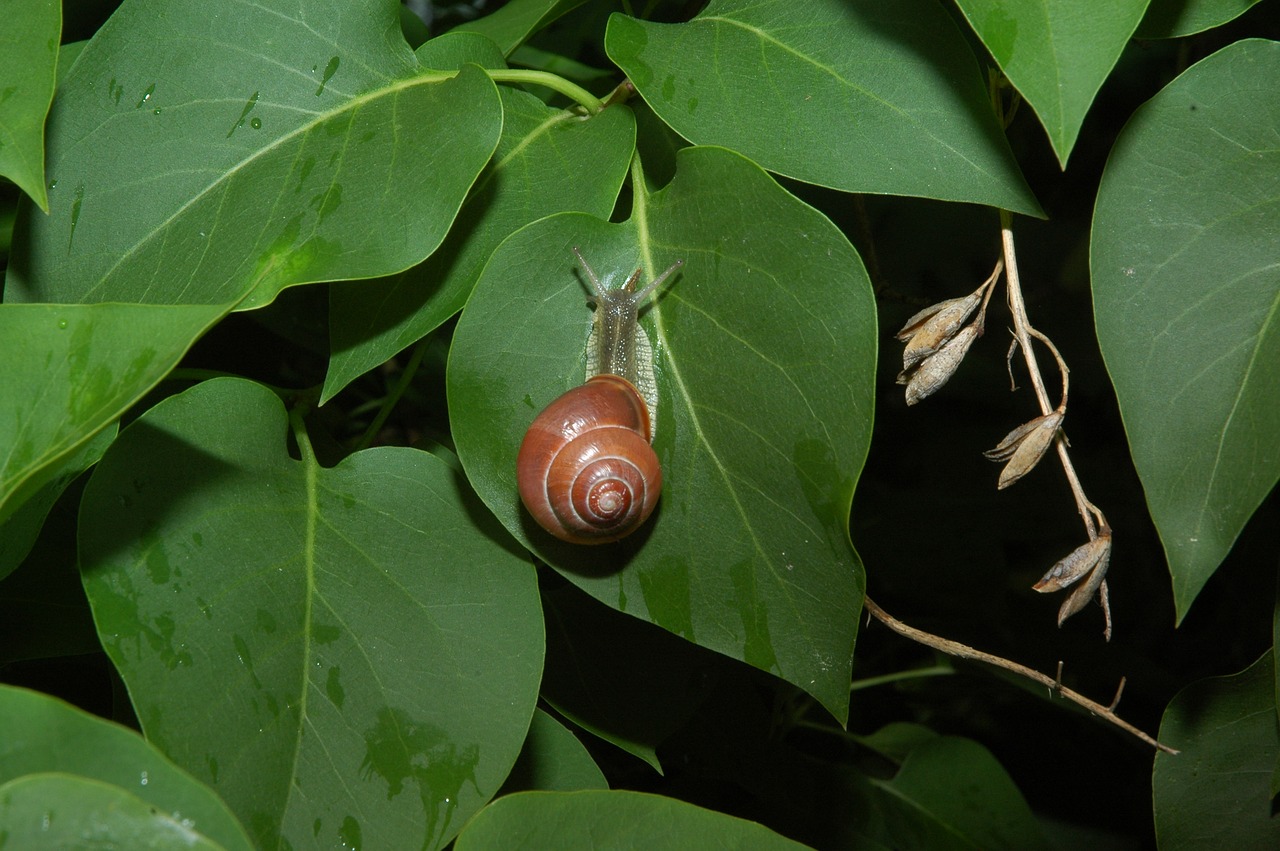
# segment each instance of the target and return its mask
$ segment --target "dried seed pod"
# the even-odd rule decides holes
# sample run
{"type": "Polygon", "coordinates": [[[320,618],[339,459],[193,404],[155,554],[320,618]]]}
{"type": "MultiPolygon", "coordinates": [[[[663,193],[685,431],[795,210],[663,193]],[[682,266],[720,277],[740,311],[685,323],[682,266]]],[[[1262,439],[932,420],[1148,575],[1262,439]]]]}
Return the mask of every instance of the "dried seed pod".
{"type": "Polygon", "coordinates": [[[981,301],[980,291],[967,296],[944,301],[926,308],[912,316],[896,336],[907,343],[903,356],[904,370],[908,370],[916,364],[937,352],[956,335],[961,327],[981,301]]]}
{"type": "Polygon", "coordinates": [[[1033,586],[1033,590],[1044,593],[1060,590],[1073,584],[1100,565],[1104,574],[1111,550],[1112,539],[1109,534],[1104,534],[1087,542],[1053,565],[1040,581],[1033,586]]]}
{"type": "MultiPolygon", "coordinates": [[[[1104,582],[1109,560],[1109,545],[1107,551],[1090,574],[1088,581],[1077,587],[1064,602],[1060,608],[1058,616],[1058,627],[1062,625],[1066,619],[1082,610],[1100,589],[1104,582]]],[[[1110,636],[1109,607],[1107,617],[1108,622],[1107,635],[1108,641],[1110,636]]],[[[1104,600],[1104,606],[1108,606],[1104,600]]]]}
{"type": "Polygon", "coordinates": [[[1009,433],[994,449],[983,453],[990,461],[1008,461],[998,480],[998,489],[1003,489],[1014,483],[1031,471],[1044,455],[1056,436],[1063,420],[1066,411],[1058,409],[1021,425],[1009,433]]]}
{"type": "Polygon", "coordinates": [[[980,332],[976,324],[967,326],[961,330],[939,350],[919,363],[913,370],[904,370],[898,377],[898,382],[907,384],[905,395],[907,404],[912,405],[932,394],[944,385],[954,373],[980,332]]]}

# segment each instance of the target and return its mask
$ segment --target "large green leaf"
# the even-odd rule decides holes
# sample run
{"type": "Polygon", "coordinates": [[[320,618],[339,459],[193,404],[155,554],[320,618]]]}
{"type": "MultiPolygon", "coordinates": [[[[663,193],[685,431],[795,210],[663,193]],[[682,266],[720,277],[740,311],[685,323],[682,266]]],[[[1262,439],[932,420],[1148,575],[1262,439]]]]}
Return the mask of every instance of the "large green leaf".
{"type": "Polygon", "coordinates": [[[1095,317],[1100,346],[1116,391],[1133,457],[1169,562],[1179,621],[1229,550],[1247,520],[1280,477],[1280,286],[1280,157],[1274,130],[1280,122],[1280,43],[1252,40],[1235,43],[1190,68],[1134,114],[1118,138],[1104,173],[1094,215],[1091,262],[1095,317]]]}
{"type": "Polygon", "coordinates": [[[1141,19],[1149,0],[1108,0],[1102,3],[1081,3],[1076,0],[956,0],[959,7],[1006,76],[1035,111],[1047,133],[1061,165],[1065,166],[1089,107],[1141,19]]]}
{"type": "Polygon", "coordinates": [[[1280,753],[1280,727],[1277,722],[1272,655],[1269,651],[1248,669],[1232,676],[1201,680],[1183,689],[1166,708],[1159,735],[1160,741],[1181,751],[1180,755],[1157,754],[1153,776],[1154,812],[1157,840],[1161,850],[1215,848],[1272,848],[1280,846],[1280,820],[1273,815],[1270,779],[1280,753]]]}
{"type": "Polygon", "coordinates": [[[786,0],[714,0],[692,22],[656,25],[615,14],[606,34],[606,49],[663,121],[693,143],[724,145],[740,151],[773,172],[846,191],[909,195],[986,204],[1040,216],[1039,206],[1020,173],[991,108],[977,63],[951,18],[934,0],[810,0],[801,12],[786,0]]]}
{"type": "Polygon", "coordinates": [[[564,851],[595,851],[602,848],[681,849],[745,849],[799,851],[805,847],[784,837],[759,824],[709,810],[670,798],[628,791],[591,790],[571,792],[526,792],[505,796],[484,809],[457,838],[456,851],[482,851],[518,848],[555,848],[564,851]]]}
{"type": "Polygon", "coordinates": [[[80,541],[85,583],[103,644],[123,676],[148,739],[221,794],[264,847],[333,847],[342,842],[389,848],[440,847],[495,792],[516,759],[534,708],[543,653],[542,619],[533,572],[449,467],[428,454],[403,447],[358,452],[330,470],[319,467],[304,445],[301,462],[287,455],[285,410],[269,390],[239,379],[216,379],[162,402],[124,431],[99,464],[82,498],[80,541]]]}
{"type": "Polygon", "coordinates": [[[1172,38],[1190,35],[1226,23],[1247,11],[1261,0],[1151,0],[1149,8],[1138,29],[1136,35],[1141,38],[1172,38]]]}
{"type": "MultiPolygon", "coordinates": [[[[129,792],[146,804],[158,819],[172,821],[212,838],[226,849],[249,849],[253,847],[239,824],[215,794],[169,761],[164,755],[135,732],[93,716],[46,695],[7,686],[0,686],[0,827],[0,838],[7,836],[13,848],[36,847],[23,844],[16,814],[23,808],[4,799],[17,794],[13,785],[4,785],[25,776],[45,777],[49,784],[34,781],[20,795],[30,803],[36,788],[43,788],[43,810],[48,813],[55,804],[63,808],[53,813],[46,826],[63,830],[84,801],[70,801],[53,792],[60,785],[51,781],[50,772],[99,781],[129,792]]],[[[117,835],[121,848],[143,847],[129,844],[117,835]]],[[[40,847],[72,847],[55,842],[40,847]]],[[[60,788],[71,793],[68,784],[60,788]]]]}
{"type": "Polygon", "coordinates": [[[0,840],[21,849],[60,851],[113,851],[124,848],[140,851],[221,851],[224,847],[186,823],[189,819],[162,812],[138,796],[121,787],[67,774],[43,773],[21,777],[0,786],[0,840]]]}
{"type": "Polygon", "coordinates": [[[0,175],[12,180],[47,212],[48,203],[44,177],[44,125],[54,91],[61,23],[61,3],[57,0],[0,0],[0,19],[6,23],[0,31],[0,175]]]}
{"type": "Polygon", "coordinates": [[[397,275],[374,281],[343,283],[331,288],[331,336],[333,352],[323,394],[326,400],[357,376],[383,362],[460,310],[494,247],[511,232],[539,217],[573,209],[606,218],[612,209],[635,146],[635,122],[629,109],[612,107],[589,119],[569,111],[551,109],[526,92],[505,88],[501,92],[505,121],[497,152],[470,195],[445,243],[425,262],[397,275]],[[590,163],[590,173],[583,172],[583,163],[590,163]]]}
{"type": "Polygon", "coordinates": [[[392,274],[424,259],[442,240],[470,186],[494,150],[501,128],[501,107],[494,84],[476,67],[457,74],[422,70],[400,33],[396,0],[352,4],[343,0],[317,0],[303,4],[272,0],[247,5],[226,0],[128,0],[96,35],[71,71],[51,113],[48,171],[51,179],[50,216],[20,218],[5,295],[8,301],[226,303],[248,293],[244,308],[269,302],[282,287],[304,282],[392,274]]]}
{"type": "Polygon", "coordinates": [[[174,367],[189,346],[231,306],[47,305],[0,305],[0,363],[4,364],[6,379],[0,386],[0,523],[5,523],[21,505],[52,482],[76,474],[94,460],[96,450],[88,449],[70,457],[155,385],[174,367]]]}
{"type": "Polygon", "coordinates": [[[898,847],[985,849],[989,848],[1044,849],[1051,847],[1022,795],[997,760],[983,746],[963,738],[937,735],[913,747],[895,776],[890,781],[872,781],[884,794],[882,802],[887,829],[898,847]]]}
{"type": "Polygon", "coordinates": [[[513,234],[495,251],[456,328],[448,373],[450,419],[460,458],[481,497],[512,534],[594,597],[705,646],[777,674],[814,694],[838,719],[847,715],[850,662],[861,598],[862,569],[846,535],[851,496],[871,437],[876,312],[865,272],[855,251],[827,219],[782,190],[753,163],[723,148],[682,150],[676,179],[662,192],[640,198],[631,221],[616,225],[576,213],[542,219],[513,234]],[[641,266],[650,273],[681,257],[686,265],[640,319],[654,343],[659,399],[654,447],[664,467],[664,496],[647,526],[618,544],[588,548],[559,542],[535,526],[518,501],[515,477],[516,450],[536,412],[584,377],[584,352],[590,320],[585,280],[570,250],[577,245],[610,287],[641,266]]]}

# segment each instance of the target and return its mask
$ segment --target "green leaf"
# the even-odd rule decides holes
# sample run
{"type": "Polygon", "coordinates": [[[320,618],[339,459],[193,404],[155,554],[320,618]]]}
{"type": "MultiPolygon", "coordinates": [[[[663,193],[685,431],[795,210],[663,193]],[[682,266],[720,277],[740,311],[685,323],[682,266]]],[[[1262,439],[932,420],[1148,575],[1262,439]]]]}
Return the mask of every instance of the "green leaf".
{"type": "Polygon", "coordinates": [[[1257,4],[1261,0],[1151,0],[1149,7],[1136,33],[1138,38],[1171,38],[1187,36],[1218,26],[1236,18],[1257,4]]]}
{"type": "Polygon", "coordinates": [[[1169,562],[1179,622],[1232,546],[1249,517],[1280,478],[1280,387],[1274,376],[1280,356],[1280,154],[1273,131],[1280,119],[1280,44],[1253,39],[1231,45],[1191,67],[1133,115],[1119,137],[1104,172],[1094,215],[1090,263],[1098,340],[1117,395],[1133,457],[1169,562]]]}
{"type": "Polygon", "coordinates": [[[913,748],[892,781],[871,781],[887,794],[884,801],[886,821],[898,847],[985,849],[989,848],[1046,849],[1051,847],[1022,795],[996,759],[978,743],[954,736],[935,736],[913,748]]]}
{"type": "Polygon", "coordinates": [[[606,779],[586,749],[573,733],[553,717],[542,710],[536,710],[521,753],[503,787],[503,793],[531,790],[550,791],[572,791],[584,789],[608,789],[606,779]]]}
{"type": "Polygon", "coordinates": [[[813,0],[799,16],[793,4],[782,0],[716,0],[689,23],[656,24],[613,15],[606,36],[606,50],[658,115],[682,136],[696,143],[730,146],[778,174],[846,191],[907,195],[986,204],[1039,216],[1041,209],[1020,173],[987,98],[985,82],[959,30],[942,7],[931,0],[906,0],[890,4],[869,0],[813,0]]]}
{"type": "Polygon", "coordinates": [[[1082,7],[1076,0],[957,0],[957,4],[1005,75],[1034,110],[1047,133],[1061,166],[1065,167],[1086,114],[1099,89],[1111,71],[1143,15],[1149,0],[1114,0],[1082,7]]]}
{"type": "Polygon", "coordinates": [[[85,585],[105,648],[122,674],[147,738],[221,794],[263,847],[332,847],[341,843],[389,848],[440,847],[494,793],[516,759],[533,711],[543,655],[543,627],[533,571],[448,466],[425,453],[405,448],[380,448],[351,455],[334,468],[319,468],[304,441],[301,462],[288,457],[284,407],[267,389],[239,379],[215,379],[158,404],[125,430],[100,462],[84,493],[79,534],[85,585]]]}
{"type": "Polygon", "coordinates": [[[20,218],[6,287],[8,301],[196,303],[228,303],[248,294],[241,308],[265,305],[286,285],[392,274],[422,260],[441,242],[469,188],[494,150],[503,122],[495,85],[476,67],[457,74],[422,70],[400,33],[395,0],[364,4],[325,0],[298,5],[280,0],[245,5],[225,0],[129,0],[97,33],[71,71],[50,115],[58,130],[49,145],[50,216],[20,218]]]}
{"type": "Polygon", "coordinates": [[[634,618],[622,616],[569,586],[544,592],[543,605],[547,620],[547,658],[541,687],[541,698],[574,725],[644,761],[660,774],[663,770],[656,751],[674,732],[686,725],[714,687],[714,673],[707,660],[715,658],[690,644],[634,618]]]}
{"type": "Polygon", "coordinates": [[[44,305],[4,305],[0,305],[0,363],[5,364],[6,380],[0,387],[0,490],[0,523],[8,522],[16,510],[50,483],[76,474],[91,462],[95,449],[70,457],[152,388],[175,366],[190,345],[228,310],[230,306],[44,305]]]}
{"type": "Polygon", "coordinates": [[[0,0],[0,18],[6,22],[0,33],[0,176],[10,178],[47,213],[49,208],[44,178],[44,124],[54,92],[61,26],[61,3],[56,0],[0,0]]]}
{"type": "Polygon", "coordinates": [[[1280,845],[1280,821],[1272,815],[1270,780],[1280,749],[1280,726],[1277,722],[1272,655],[1270,651],[1243,672],[1230,676],[1200,680],[1184,688],[1171,702],[1165,712],[1159,735],[1160,741],[1182,752],[1177,755],[1157,753],[1153,775],[1154,812],[1157,842],[1162,850],[1213,848],[1271,848],[1280,845]]]}
{"type": "Polygon", "coordinates": [[[191,827],[187,818],[160,812],[144,800],[120,787],[70,775],[46,773],[25,776],[0,786],[0,838],[19,848],[71,851],[126,848],[141,851],[219,851],[224,848],[191,827]]]}
{"type": "MultiPolygon", "coordinates": [[[[93,780],[126,790],[162,820],[171,820],[212,839],[228,849],[249,849],[253,846],[229,810],[214,793],[181,770],[135,732],[93,716],[46,695],[8,686],[0,686],[0,730],[5,731],[0,751],[0,838],[7,830],[11,848],[47,847],[62,848],[74,847],[57,841],[37,846],[23,843],[19,813],[30,813],[32,804],[38,805],[35,813],[52,812],[48,827],[63,831],[95,798],[90,790],[85,798],[69,797],[82,790],[69,783],[62,787],[68,798],[59,793],[48,772],[81,776],[81,782],[93,780]],[[32,784],[19,793],[14,782],[25,776],[32,784]],[[30,780],[33,776],[47,778],[49,786],[30,780]],[[67,805],[67,810],[51,810],[53,805],[67,805]],[[35,792],[43,788],[43,798],[35,792]]],[[[121,840],[120,848],[143,847],[121,840]]]]}
{"type": "Polygon", "coordinates": [[[805,848],[759,824],[719,813],[666,797],[635,792],[590,790],[571,792],[525,792],[503,797],[482,810],[458,837],[456,851],[486,851],[490,849],[531,848],[594,851],[601,848],[688,849],[751,849],[759,851],[805,848]]]}
{"type": "Polygon", "coordinates": [[[485,36],[498,45],[504,55],[509,55],[533,33],[569,11],[583,4],[586,0],[512,0],[493,13],[455,28],[452,32],[471,32],[485,36]]]}
{"type": "Polygon", "coordinates": [[[49,478],[16,508],[0,526],[0,580],[14,571],[26,557],[41,531],[46,516],[62,494],[76,477],[95,463],[114,439],[118,427],[113,423],[95,435],[70,455],[63,458],[47,471],[49,478]]]}
{"type": "Polygon", "coordinates": [[[678,174],[665,190],[637,201],[637,213],[626,224],[612,224],[576,213],[542,219],[513,234],[495,251],[458,324],[448,369],[449,414],[460,458],[483,501],[520,541],[597,599],[712,649],[779,675],[813,694],[839,719],[847,714],[850,662],[862,594],[862,569],[846,533],[851,497],[871,436],[875,351],[875,308],[865,272],[854,249],[826,218],[784,191],[753,163],[723,148],[691,148],[680,152],[678,174]],[[663,499],[644,529],[616,544],[589,548],[560,542],[535,525],[518,500],[514,458],[535,413],[585,377],[584,353],[590,321],[586,284],[570,250],[576,245],[610,287],[641,266],[651,274],[681,257],[686,265],[640,316],[658,354],[655,450],[665,470],[663,499]]]}
{"type": "Polygon", "coordinates": [[[550,108],[528,93],[503,88],[501,94],[505,118],[503,133],[493,160],[482,174],[444,244],[427,261],[403,273],[376,281],[341,283],[331,288],[331,328],[332,354],[322,399],[328,400],[355,377],[385,361],[426,334],[461,309],[495,246],[514,230],[542,216],[569,210],[587,212],[602,218],[610,215],[636,143],[634,117],[626,107],[611,108],[589,118],[550,108]],[[590,163],[590,174],[583,174],[583,163],[590,163]]]}

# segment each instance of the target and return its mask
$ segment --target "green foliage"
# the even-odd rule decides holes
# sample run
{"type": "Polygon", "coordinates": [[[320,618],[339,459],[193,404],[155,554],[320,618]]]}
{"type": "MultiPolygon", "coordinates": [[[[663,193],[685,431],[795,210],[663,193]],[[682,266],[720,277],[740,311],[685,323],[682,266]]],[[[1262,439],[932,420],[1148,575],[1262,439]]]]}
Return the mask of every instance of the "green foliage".
{"type": "MultiPolygon", "coordinates": [[[[1280,436],[1280,279],[1279,44],[1249,0],[1096,3],[714,0],[703,8],[581,0],[438,4],[426,23],[395,2],[125,0],[114,14],[0,0],[0,259],[0,679],[64,696],[0,685],[0,843],[25,847],[389,848],[630,847],[1032,848],[1158,842],[1161,848],[1274,844],[1277,681],[1271,654],[1229,679],[1273,637],[1256,583],[1273,581],[1280,436]],[[657,511],[637,533],[601,547],[562,543],[536,525],[517,497],[515,455],[535,413],[586,378],[592,292],[578,249],[609,288],[684,263],[640,308],[656,390],[653,443],[665,480],[657,511]],[[1118,643],[1100,650],[1095,609],[1053,634],[1051,610],[1029,590],[1050,564],[1082,546],[1080,526],[1054,475],[1032,470],[1006,494],[978,452],[1039,414],[1028,390],[1006,399],[1004,325],[1023,328],[1013,287],[952,327],[912,367],[948,381],[919,407],[903,404],[893,332],[922,307],[970,294],[1000,256],[1000,216],[988,206],[1023,215],[1015,224],[1027,310],[1074,368],[1063,428],[1093,500],[1108,556],[1077,601],[1110,594],[1118,643]],[[1098,722],[967,668],[941,666],[879,629],[861,638],[866,587],[919,621],[1044,667],[1061,658],[1091,692],[1128,673],[1137,726],[1150,727],[1171,695],[1160,735],[1180,756],[1116,748],[1098,722]],[[1171,620],[1219,645],[1202,657],[1166,631],[1171,620]],[[1138,800],[1119,825],[1096,800],[1127,792],[1138,800]],[[972,314],[964,341],[967,360],[941,354],[972,314]]],[[[1037,346],[1054,397],[1053,361],[1037,346]]]]}
{"type": "Polygon", "coordinates": [[[61,6],[57,0],[3,0],[0,9],[6,24],[0,39],[0,177],[10,178],[45,211],[49,210],[44,180],[44,122],[52,99],[58,62],[58,45],[61,26],[61,6]]]}
{"type": "Polygon", "coordinates": [[[1188,686],[1171,701],[1161,726],[1161,739],[1184,752],[1175,757],[1161,754],[1156,761],[1153,779],[1157,837],[1162,849],[1192,849],[1233,845],[1249,848],[1272,847],[1280,842],[1280,827],[1271,811],[1275,793],[1271,779],[1280,754],[1280,725],[1277,721],[1273,654],[1267,653],[1249,668],[1235,675],[1201,681],[1188,686]]]}
{"type": "Polygon", "coordinates": [[[1280,122],[1280,104],[1263,94],[1280,87],[1280,43],[1255,40],[1238,42],[1193,66],[1133,115],[1114,147],[1099,191],[1091,249],[1092,278],[1099,339],[1126,423],[1131,450],[1168,558],[1180,620],[1219,565],[1251,515],[1280,478],[1280,386],[1274,371],[1280,360],[1280,228],[1280,156],[1273,128],[1280,122]]]}

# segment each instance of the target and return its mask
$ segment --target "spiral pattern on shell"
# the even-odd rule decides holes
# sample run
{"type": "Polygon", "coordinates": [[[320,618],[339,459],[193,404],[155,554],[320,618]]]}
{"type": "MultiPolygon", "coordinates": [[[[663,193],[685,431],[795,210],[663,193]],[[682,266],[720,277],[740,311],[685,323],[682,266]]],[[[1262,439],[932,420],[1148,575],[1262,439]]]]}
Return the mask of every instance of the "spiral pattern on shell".
{"type": "Polygon", "coordinates": [[[536,418],[526,434],[517,458],[517,477],[521,499],[539,525],[558,538],[575,543],[604,543],[618,540],[640,527],[653,511],[661,489],[661,472],[658,460],[649,442],[650,424],[646,406],[633,385],[617,375],[599,375],[558,397],[536,418]]]}

